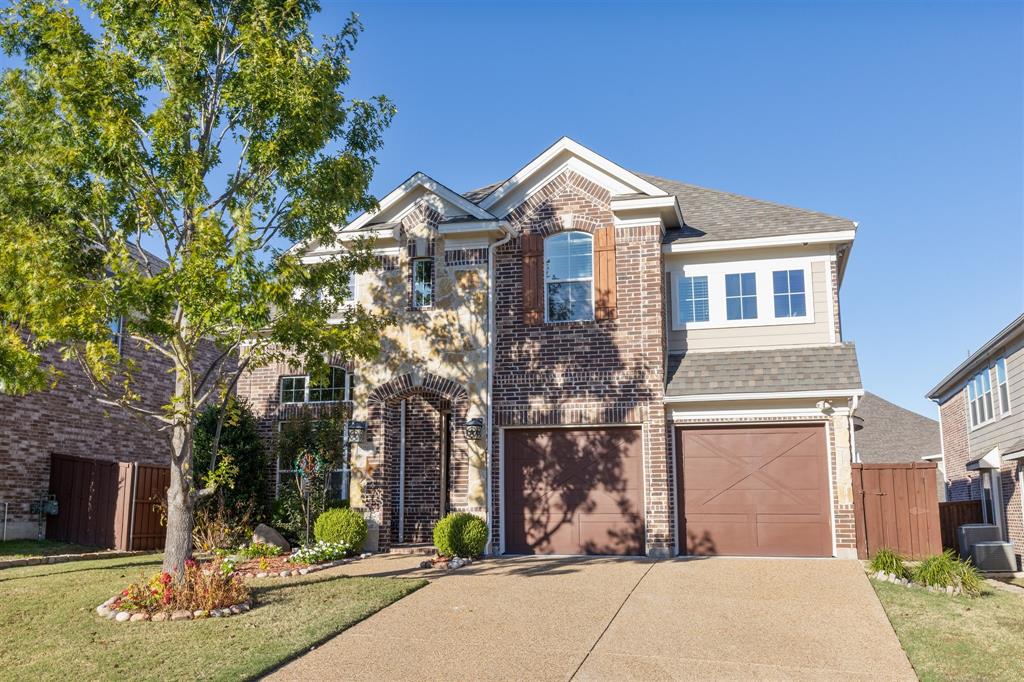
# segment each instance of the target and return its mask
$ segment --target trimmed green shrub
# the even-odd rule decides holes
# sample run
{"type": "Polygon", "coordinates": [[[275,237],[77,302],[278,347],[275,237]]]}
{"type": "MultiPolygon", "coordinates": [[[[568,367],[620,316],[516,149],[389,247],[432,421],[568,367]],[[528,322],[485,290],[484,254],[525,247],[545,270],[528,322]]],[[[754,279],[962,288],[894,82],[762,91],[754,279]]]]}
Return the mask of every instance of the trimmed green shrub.
{"type": "Polygon", "coordinates": [[[913,580],[919,584],[943,588],[952,586],[969,596],[978,596],[981,592],[983,581],[981,576],[970,560],[961,560],[952,550],[947,549],[943,553],[928,557],[918,564],[913,573],[913,580]]]}
{"type": "Polygon", "coordinates": [[[872,573],[876,573],[880,571],[889,574],[893,574],[901,578],[910,577],[910,573],[905,565],[902,557],[888,548],[884,548],[879,550],[871,560],[870,565],[870,569],[872,573]]]}
{"type": "Polygon", "coordinates": [[[253,542],[247,545],[243,545],[239,547],[236,553],[241,559],[247,559],[273,557],[280,555],[282,551],[280,547],[260,542],[253,542]]]}
{"type": "Polygon", "coordinates": [[[434,545],[442,556],[467,558],[478,556],[483,553],[488,537],[488,528],[485,522],[475,515],[465,512],[456,512],[449,515],[437,522],[433,531],[434,545]]]}
{"type": "Polygon", "coordinates": [[[336,508],[325,511],[317,517],[314,527],[314,536],[319,542],[340,543],[345,543],[355,551],[360,551],[366,539],[368,530],[366,521],[359,512],[349,508],[336,508]]]}

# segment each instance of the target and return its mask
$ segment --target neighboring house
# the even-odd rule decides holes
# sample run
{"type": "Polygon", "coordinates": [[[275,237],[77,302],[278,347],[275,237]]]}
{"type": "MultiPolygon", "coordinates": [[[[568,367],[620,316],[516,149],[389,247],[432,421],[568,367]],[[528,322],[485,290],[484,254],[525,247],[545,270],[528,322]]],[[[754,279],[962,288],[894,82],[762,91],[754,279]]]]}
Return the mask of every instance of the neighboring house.
{"type": "Polygon", "coordinates": [[[938,403],[942,434],[944,468],[949,485],[949,500],[981,500],[984,520],[999,526],[1004,540],[1011,541],[1020,567],[1024,548],[1024,414],[1024,315],[1021,315],[958,366],[928,393],[928,397],[938,403]]]}
{"type": "MultiPolygon", "coordinates": [[[[339,227],[341,239],[375,236],[380,267],[353,279],[352,301],[392,312],[397,322],[383,333],[383,352],[375,362],[336,362],[331,384],[311,388],[300,367],[283,365],[252,370],[238,385],[239,393],[253,400],[268,438],[299,411],[345,401],[358,421],[368,421],[368,435],[355,449],[351,502],[371,520],[371,544],[380,549],[430,541],[432,524],[448,511],[465,510],[486,518],[492,530],[490,553],[621,554],[664,556],[680,554],[856,556],[851,473],[851,404],[862,392],[854,346],[842,341],[838,294],[857,225],[849,220],[632,172],[564,137],[507,179],[461,195],[420,172],[380,200],[379,208],[339,227]]],[[[295,246],[309,260],[331,253],[312,242],[295,246]]]]}
{"type": "MultiPolygon", "coordinates": [[[[908,463],[941,460],[941,439],[939,422],[892,403],[871,392],[865,392],[855,408],[854,425],[855,461],[870,464],[908,463]]],[[[939,502],[946,500],[946,483],[941,461],[938,461],[937,488],[939,502]]]]}

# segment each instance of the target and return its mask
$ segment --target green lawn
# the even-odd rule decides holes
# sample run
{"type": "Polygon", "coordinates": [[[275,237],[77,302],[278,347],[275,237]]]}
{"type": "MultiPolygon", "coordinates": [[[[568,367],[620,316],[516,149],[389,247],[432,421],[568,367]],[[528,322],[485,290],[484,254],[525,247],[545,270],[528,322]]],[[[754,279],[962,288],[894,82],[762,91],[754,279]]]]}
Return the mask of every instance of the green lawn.
{"type": "Polygon", "coordinates": [[[228,618],[156,623],[118,623],[101,619],[93,609],[133,579],[159,571],[158,555],[6,569],[0,572],[0,668],[0,680],[53,679],[121,679],[144,680],[199,679],[235,679],[255,677],[345,629],[426,584],[426,581],[385,578],[344,578],[337,569],[295,579],[253,581],[255,606],[251,612],[228,618]]]}
{"type": "Polygon", "coordinates": [[[102,551],[98,548],[68,543],[46,540],[34,540],[20,539],[16,540],[0,541],[0,561],[14,559],[54,555],[59,554],[69,554],[102,551]]]}
{"type": "Polygon", "coordinates": [[[949,597],[871,580],[872,584],[920,680],[1020,680],[1024,678],[1024,596],[989,588],[979,598],[949,597]]]}

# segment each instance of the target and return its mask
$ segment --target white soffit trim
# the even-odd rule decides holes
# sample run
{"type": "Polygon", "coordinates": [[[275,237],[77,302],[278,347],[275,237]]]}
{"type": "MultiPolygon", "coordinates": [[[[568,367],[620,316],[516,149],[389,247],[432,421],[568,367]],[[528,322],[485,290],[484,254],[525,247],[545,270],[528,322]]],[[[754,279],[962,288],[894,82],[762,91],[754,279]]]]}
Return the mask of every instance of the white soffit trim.
{"type": "Polygon", "coordinates": [[[1001,464],[1001,455],[998,446],[988,451],[984,456],[967,462],[965,468],[969,471],[976,471],[986,469],[999,469],[1001,464]]]}
{"type": "Polygon", "coordinates": [[[441,223],[438,227],[438,233],[447,236],[499,235],[503,233],[508,224],[503,221],[491,220],[477,220],[449,224],[441,223]]]}
{"type": "Polygon", "coordinates": [[[731,240],[719,240],[700,242],[685,242],[685,238],[662,247],[663,253],[668,254],[755,248],[764,247],[846,242],[855,239],[855,230],[829,232],[799,234],[731,240]]]}
{"type": "Polygon", "coordinates": [[[480,203],[481,207],[489,210],[513,190],[523,185],[524,181],[563,152],[567,152],[585,161],[625,184],[635,188],[638,192],[654,196],[668,196],[667,192],[582,145],[567,137],[562,137],[488,195],[480,203]]]}
{"type": "Polygon", "coordinates": [[[396,189],[380,200],[378,210],[373,212],[365,212],[352,221],[342,229],[346,231],[356,230],[365,225],[373,218],[396,204],[409,193],[418,187],[422,187],[435,195],[467,212],[467,214],[481,220],[496,220],[495,216],[466,199],[452,190],[421,172],[417,172],[396,189]]]}
{"type": "Polygon", "coordinates": [[[730,401],[802,398],[855,397],[863,396],[863,389],[842,389],[832,390],[822,389],[824,390],[801,391],[767,392],[719,394],[699,394],[675,396],[665,396],[663,402],[667,404],[677,403],[716,402],[730,401]]]}

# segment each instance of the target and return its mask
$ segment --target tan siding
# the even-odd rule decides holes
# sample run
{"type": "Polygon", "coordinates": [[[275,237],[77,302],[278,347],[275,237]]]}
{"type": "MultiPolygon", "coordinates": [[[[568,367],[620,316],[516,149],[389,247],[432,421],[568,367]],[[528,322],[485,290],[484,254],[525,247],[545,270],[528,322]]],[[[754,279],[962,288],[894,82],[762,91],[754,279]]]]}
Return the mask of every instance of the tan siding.
{"type": "MultiPolygon", "coordinates": [[[[1024,336],[1012,342],[1006,348],[1005,353],[992,354],[992,363],[1000,357],[1006,357],[1008,383],[1010,396],[1010,412],[1007,416],[999,414],[999,401],[998,390],[994,396],[994,408],[998,415],[994,421],[970,431],[970,446],[973,455],[984,454],[994,447],[999,446],[1004,449],[1016,441],[1024,438],[1024,336]]],[[[992,371],[992,383],[995,388],[995,373],[992,371]]]]}
{"type": "MultiPolygon", "coordinates": [[[[814,319],[813,323],[791,324],[778,324],[758,326],[697,329],[693,330],[669,330],[667,339],[670,352],[678,352],[690,349],[703,350],[790,346],[827,344],[831,342],[832,319],[830,315],[829,300],[832,294],[828,262],[816,261],[811,264],[814,319]]],[[[669,280],[666,289],[671,294],[667,299],[669,307],[676,304],[669,280]]]]}

